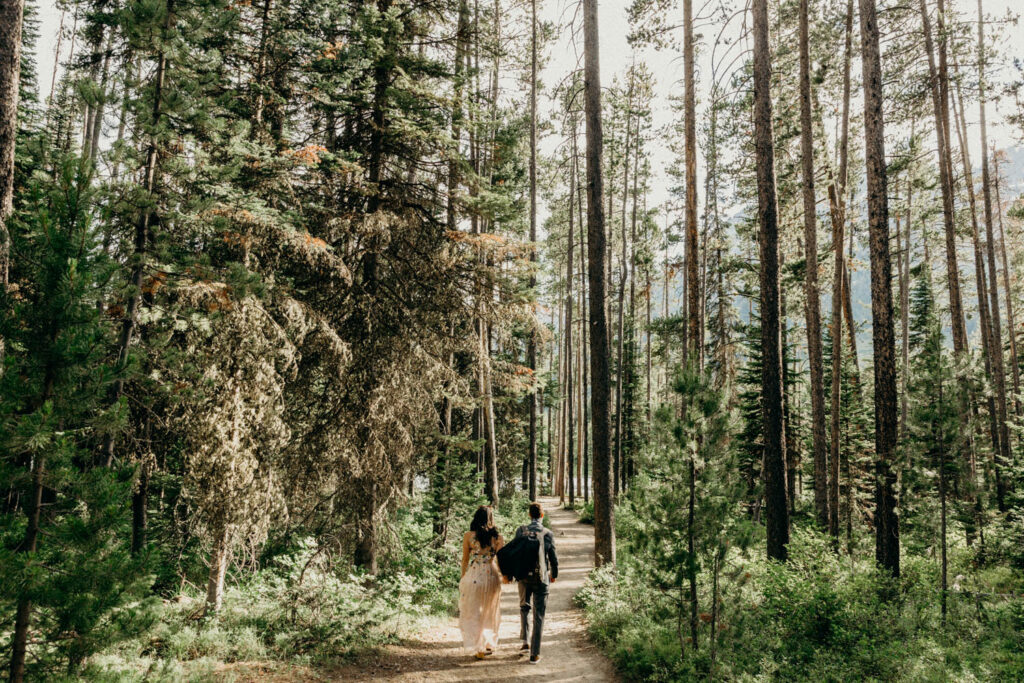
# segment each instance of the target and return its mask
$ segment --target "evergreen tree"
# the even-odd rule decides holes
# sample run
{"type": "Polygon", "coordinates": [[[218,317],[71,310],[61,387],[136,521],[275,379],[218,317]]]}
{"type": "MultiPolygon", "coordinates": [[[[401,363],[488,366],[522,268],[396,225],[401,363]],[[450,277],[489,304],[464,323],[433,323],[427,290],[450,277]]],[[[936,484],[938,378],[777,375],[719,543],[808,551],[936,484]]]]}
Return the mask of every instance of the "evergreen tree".
{"type": "Polygon", "coordinates": [[[932,278],[929,264],[919,266],[911,298],[911,325],[912,375],[908,389],[912,405],[910,425],[911,443],[907,449],[910,459],[904,463],[904,508],[913,519],[911,524],[923,527],[930,532],[919,537],[925,538],[938,536],[939,542],[941,612],[944,620],[947,609],[947,544],[949,483],[958,479],[958,461],[950,456],[955,452],[959,429],[959,412],[954,371],[945,349],[945,343],[932,291],[932,278]],[[936,519],[929,489],[935,489],[938,495],[939,515],[936,519]]]}
{"type": "Polygon", "coordinates": [[[8,341],[0,394],[0,478],[10,483],[0,521],[0,582],[5,588],[0,602],[5,624],[12,625],[11,680],[44,679],[63,673],[73,675],[86,656],[120,638],[129,637],[146,619],[146,603],[129,605],[145,598],[152,579],[146,573],[146,557],[132,557],[125,542],[128,526],[126,501],[132,488],[135,468],[127,462],[110,468],[97,466],[95,452],[105,435],[125,429],[124,406],[109,404],[108,391],[119,371],[108,354],[114,343],[100,304],[114,265],[97,247],[99,234],[90,214],[95,199],[86,162],[69,157],[60,161],[56,179],[33,179],[21,197],[23,207],[12,224],[13,280],[22,286],[2,294],[2,337],[8,341]]]}
{"type": "Polygon", "coordinates": [[[716,388],[712,375],[700,371],[691,363],[677,370],[672,389],[682,403],[678,409],[665,405],[658,410],[655,445],[643,464],[644,482],[630,497],[635,513],[646,522],[635,540],[638,558],[656,586],[675,593],[679,622],[688,621],[690,638],[684,641],[683,630],[679,630],[680,648],[685,653],[688,644],[695,650],[700,649],[698,576],[704,571],[710,571],[713,583],[710,610],[710,644],[713,649],[721,606],[717,581],[731,547],[744,548],[749,541],[749,526],[735,516],[744,488],[731,435],[735,428],[735,413],[726,404],[727,391],[716,388]]]}

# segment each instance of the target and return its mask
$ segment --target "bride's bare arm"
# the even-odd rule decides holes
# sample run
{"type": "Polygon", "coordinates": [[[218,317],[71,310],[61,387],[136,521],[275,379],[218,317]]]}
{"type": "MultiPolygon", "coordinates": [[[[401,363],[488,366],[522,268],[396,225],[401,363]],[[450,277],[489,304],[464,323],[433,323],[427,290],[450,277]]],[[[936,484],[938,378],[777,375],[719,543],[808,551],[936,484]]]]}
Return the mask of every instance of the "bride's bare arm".
{"type": "Polygon", "coordinates": [[[469,535],[464,533],[462,548],[461,572],[460,577],[465,575],[468,565],[470,549],[469,542],[469,535]]]}

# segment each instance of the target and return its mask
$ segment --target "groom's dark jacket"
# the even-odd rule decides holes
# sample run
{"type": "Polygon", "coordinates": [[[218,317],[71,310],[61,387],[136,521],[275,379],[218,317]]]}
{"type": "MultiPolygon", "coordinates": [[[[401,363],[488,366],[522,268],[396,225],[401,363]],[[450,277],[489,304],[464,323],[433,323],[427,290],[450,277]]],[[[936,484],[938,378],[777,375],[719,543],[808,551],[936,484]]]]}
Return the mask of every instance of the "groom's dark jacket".
{"type": "Polygon", "coordinates": [[[558,576],[558,561],[553,538],[551,531],[544,528],[541,520],[532,520],[530,524],[521,526],[516,530],[516,537],[526,536],[531,531],[543,536],[544,550],[539,556],[541,584],[548,584],[558,576]]]}

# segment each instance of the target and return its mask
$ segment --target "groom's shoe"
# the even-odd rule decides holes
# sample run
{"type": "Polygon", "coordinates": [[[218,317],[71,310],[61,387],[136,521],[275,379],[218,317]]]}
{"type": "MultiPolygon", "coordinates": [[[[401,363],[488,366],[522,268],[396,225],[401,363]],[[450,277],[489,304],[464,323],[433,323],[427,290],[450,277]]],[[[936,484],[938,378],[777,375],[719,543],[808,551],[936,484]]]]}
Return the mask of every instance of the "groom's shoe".
{"type": "Polygon", "coordinates": [[[538,655],[532,655],[529,660],[529,664],[535,665],[539,663],[542,656],[538,655]]]}
{"type": "Polygon", "coordinates": [[[530,650],[530,646],[527,641],[523,641],[521,645],[520,650],[521,652],[530,650]]]}

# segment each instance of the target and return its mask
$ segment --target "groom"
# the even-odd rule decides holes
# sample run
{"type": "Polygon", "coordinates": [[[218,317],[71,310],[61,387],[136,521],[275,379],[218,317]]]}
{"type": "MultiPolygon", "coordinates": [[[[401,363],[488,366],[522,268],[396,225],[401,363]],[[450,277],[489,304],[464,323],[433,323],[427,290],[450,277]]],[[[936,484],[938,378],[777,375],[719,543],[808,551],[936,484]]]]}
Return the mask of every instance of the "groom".
{"type": "Polygon", "coordinates": [[[558,562],[552,533],[543,526],[544,511],[539,502],[532,502],[529,507],[530,524],[519,527],[516,532],[516,537],[530,536],[543,544],[543,550],[538,555],[539,568],[534,577],[518,582],[521,617],[521,651],[530,650],[530,664],[539,663],[542,631],[548,593],[548,586],[556,581],[558,574],[558,562]],[[534,613],[532,639],[530,639],[530,629],[529,616],[531,609],[531,602],[534,613]]]}

